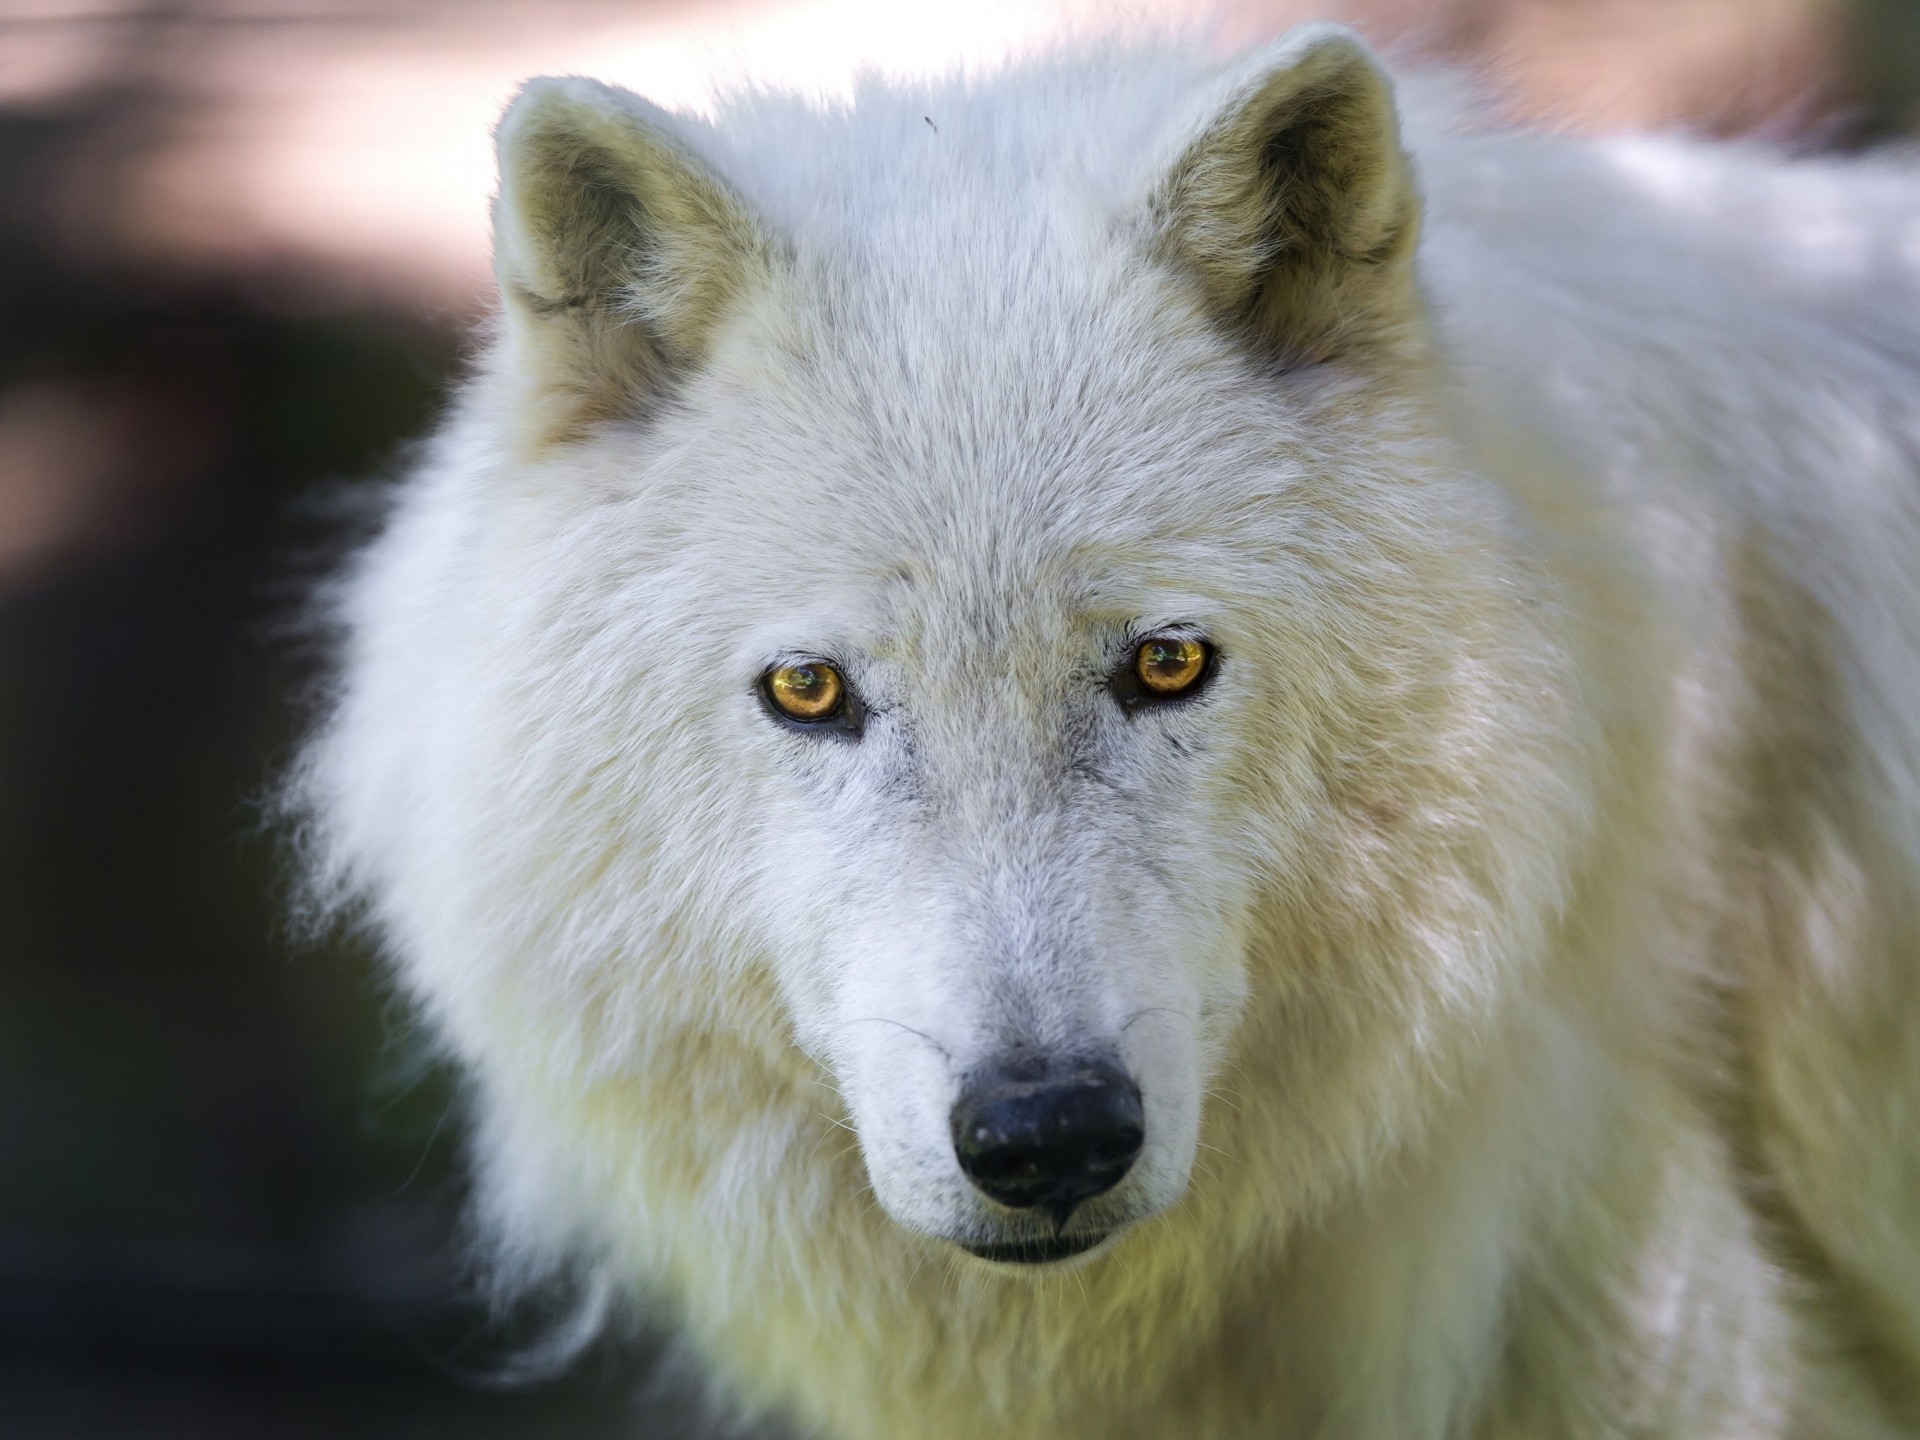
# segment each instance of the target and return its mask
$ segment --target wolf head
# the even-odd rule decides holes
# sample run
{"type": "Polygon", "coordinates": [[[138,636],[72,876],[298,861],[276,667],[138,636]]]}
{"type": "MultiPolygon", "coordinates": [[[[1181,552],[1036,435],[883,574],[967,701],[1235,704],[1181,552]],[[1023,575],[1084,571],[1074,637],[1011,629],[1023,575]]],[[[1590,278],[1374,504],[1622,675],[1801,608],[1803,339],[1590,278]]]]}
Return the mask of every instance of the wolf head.
{"type": "Polygon", "coordinates": [[[566,1232],[674,1272],[691,1234],[709,1248],[873,1222],[838,1139],[850,1129],[878,1207],[907,1232],[1002,1261],[1061,1259],[1128,1232],[1207,1185],[1212,1243],[1249,1243],[1325,1201],[1418,1128],[1424,1098],[1544,942],[1586,814],[1567,749],[1584,744],[1550,584],[1524,562],[1526,522],[1465,471],[1447,438],[1415,277],[1418,205],[1386,78],[1347,32],[1318,27],[1223,75],[1160,63],[1049,70],[996,88],[863,95],[850,119],[762,99],[710,130],[583,79],[531,84],[502,121],[495,253],[504,306],[492,349],[386,530],[339,590],[346,633],[341,698],[304,771],[327,876],[367,900],[410,986],[478,1081],[489,1183],[511,1230],[566,1232]]]}

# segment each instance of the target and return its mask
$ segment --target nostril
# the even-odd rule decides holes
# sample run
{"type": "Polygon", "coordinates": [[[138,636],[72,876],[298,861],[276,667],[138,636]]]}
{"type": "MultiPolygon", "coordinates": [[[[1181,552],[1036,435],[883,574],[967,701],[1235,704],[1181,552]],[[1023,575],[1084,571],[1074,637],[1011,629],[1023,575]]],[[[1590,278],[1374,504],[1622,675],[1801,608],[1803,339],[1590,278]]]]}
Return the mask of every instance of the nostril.
{"type": "Polygon", "coordinates": [[[1070,1067],[1026,1065],[1015,1079],[1010,1067],[985,1069],[970,1080],[951,1115],[956,1158],[976,1189],[1010,1208],[1045,1207],[1062,1223],[1076,1205],[1117,1185],[1137,1158],[1144,1142],[1144,1119],[1138,1088],[1117,1064],[1093,1060],[1070,1067]]]}
{"type": "Polygon", "coordinates": [[[1128,1129],[1102,1141],[1093,1148],[1092,1155],[1093,1163],[1103,1167],[1130,1165],[1142,1146],[1143,1132],[1137,1129],[1128,1129]]]}

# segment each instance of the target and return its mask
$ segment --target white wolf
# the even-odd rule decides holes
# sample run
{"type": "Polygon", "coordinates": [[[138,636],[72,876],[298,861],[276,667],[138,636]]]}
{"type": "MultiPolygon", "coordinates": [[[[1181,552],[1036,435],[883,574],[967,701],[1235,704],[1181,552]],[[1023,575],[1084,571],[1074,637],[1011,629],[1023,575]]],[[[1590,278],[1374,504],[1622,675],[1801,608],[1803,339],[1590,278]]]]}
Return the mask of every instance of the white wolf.
{"type": "Polygon", "coordinates": [[[1892,162],[1800,162],[1676,141],[1589,143],[1474,131],[1415,83],[1406,102],[1351,34],[1319,26],[1227,66],[1166,52],[1051,60],[973,85],[870,89],[842,112],[760,95],[705,125],[579,78],[530,84],[499,127],[498,323],[477,373],[338,592],[339,688],[296,780],[321,894],[364,910],[474,1093],[484,1214],[512,1274],[572,1263],[657,1299],[743,1403],[839,1438],[1895,1437],[1920,1423],[1920,183],[1892,162]]]}

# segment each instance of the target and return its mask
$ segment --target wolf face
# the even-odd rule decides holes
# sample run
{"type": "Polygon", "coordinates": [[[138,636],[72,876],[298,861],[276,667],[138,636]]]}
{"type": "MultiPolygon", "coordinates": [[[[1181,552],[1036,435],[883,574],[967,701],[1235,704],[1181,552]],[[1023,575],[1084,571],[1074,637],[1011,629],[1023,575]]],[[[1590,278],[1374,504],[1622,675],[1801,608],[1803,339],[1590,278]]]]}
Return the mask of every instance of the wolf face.
{"type": "Polygon", "coordinates": [[[800,156],[778,148],[793,111],[745,115],[724,143],[590,81],[533,85],[502,122],[497,261],[505,303],[500,337],[430,462],[347,588],[344,695],[306,776],[337,877],[369,897],[414,989],[489,1095],[497,1184],[568,1192],[514,1203],[565,1229],[742,1227],[769,1188],[854,1206],[819,1170],[823,1121],[853,1130],[873,1197],[898,1225],[998,1262],[1062,1260],[1180,1204],[1204,1143],[1263,1173],[1251,1229],[1288,1223],[1417,1123],[1420,1096],[1538,938],[1583,821],[1576,707],[1563,677],[1552,595],[1517,556],[1523,527],[1456,470],[1428,393],[1412,264],[1416,208],[1384,78],[1345,32],[1310,29],[1252,71],[1205,82],[1197,121],[1174,96],[1057,156],[1009,164],[987,119],[955,96],[937,132],[897,100],[914,159],[876,187],[884,156],[838,150],[827,120],[800,156]],[[1223,1099],[1253,1052],[1282,1101],[1243,1134],[1223,1099]]]}
{"type": "MultiPolygon", "coordinates": [[[[1308,483],[1301,449],[1249,445],[1231,409],[1192,406],[1193,371],[1211,369],[1222,394],[1252,387],[1233,356],[1169,334],[1118,385],[1081,355],[1011,355],[994,340],[1011,317],[971,314],[949,331],[904,337],[843,301],[829,317],[788,295],[776,314],[800,339],[791,352],[744,328],[654,428],[646,479],[599,514],[593,546],[623,573],[620,627],[654,626],[653,637],[595,641],[649,659],[630,678],[663,685],[657,700],[595,702],[584,713],[623,709],[623,762],[677,779],[698,814],[663,817],[646,893],[675,892],[674,871],[692,862],[730,931],[776,982],[792,1038],[832,1075],[881,1205],[919,1232],[1007,1255],[1090,1241],[1177,1201],[1196,1152],[1201,1104],[1243,1000],[1252,905],[1270,856],[1249,782],[1271,766],[1258,747],[1280,700],[1262,668],[1275,643],[1235,592],[1271,562],[1254,553],[1229,569],[1211,541],[1220,523],[1308,483]],[[967,1173],[957,1145],[958,1110],[996,1082],[1035,1085],[1091,1068],[1138,1093],[1137,1145],[1113,1183],[1072,1206],[1008,1205],[967,1173]],[[796,676],[835,688],[821,714],[788,713],[775,686],[796,676]],[[868,397],[901,388],[939,399],[907,417],[876,417],[868,397]],[[793,401],[807,372],[841,376],[837,391],[793,401]],[[1155,654],[1178,683],[1164,696],[1148,688],[1155,654]]],[[[1062,326],[1092,339],[1113,303],[1085,282],[1059,301],[1062,326]]],[[[542,684],[578,684],[577,635],[551,656],[542,684]]],[[[603,822],[619,834],[645,827],[653,802],[603,822]]],[[[1095,352],[1139,340],[1117,333],[1094,341],[1095,352]]]]}

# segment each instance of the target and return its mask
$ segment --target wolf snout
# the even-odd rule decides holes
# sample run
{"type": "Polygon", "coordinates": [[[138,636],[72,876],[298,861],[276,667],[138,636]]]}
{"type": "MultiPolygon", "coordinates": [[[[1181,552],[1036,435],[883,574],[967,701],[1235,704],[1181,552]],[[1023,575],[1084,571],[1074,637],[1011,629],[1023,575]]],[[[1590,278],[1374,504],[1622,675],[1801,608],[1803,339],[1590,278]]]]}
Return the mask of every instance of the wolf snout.
{"type": "Polygon", "coordinates": [[[955,1151],[962,1170],[979,1191],[1011,1209],[1043,1209],[1062,1227],[1078,1205],[1115,1187],[1128,1172],[1144,1144],[1144,1115],[1139,1088],[1123,1068],[1108,1060],[1079,1061],[1069,1065],[1026,1060],[987,1067],[970,1077],[953,1109],[951,1123],[955,1151]]]}

